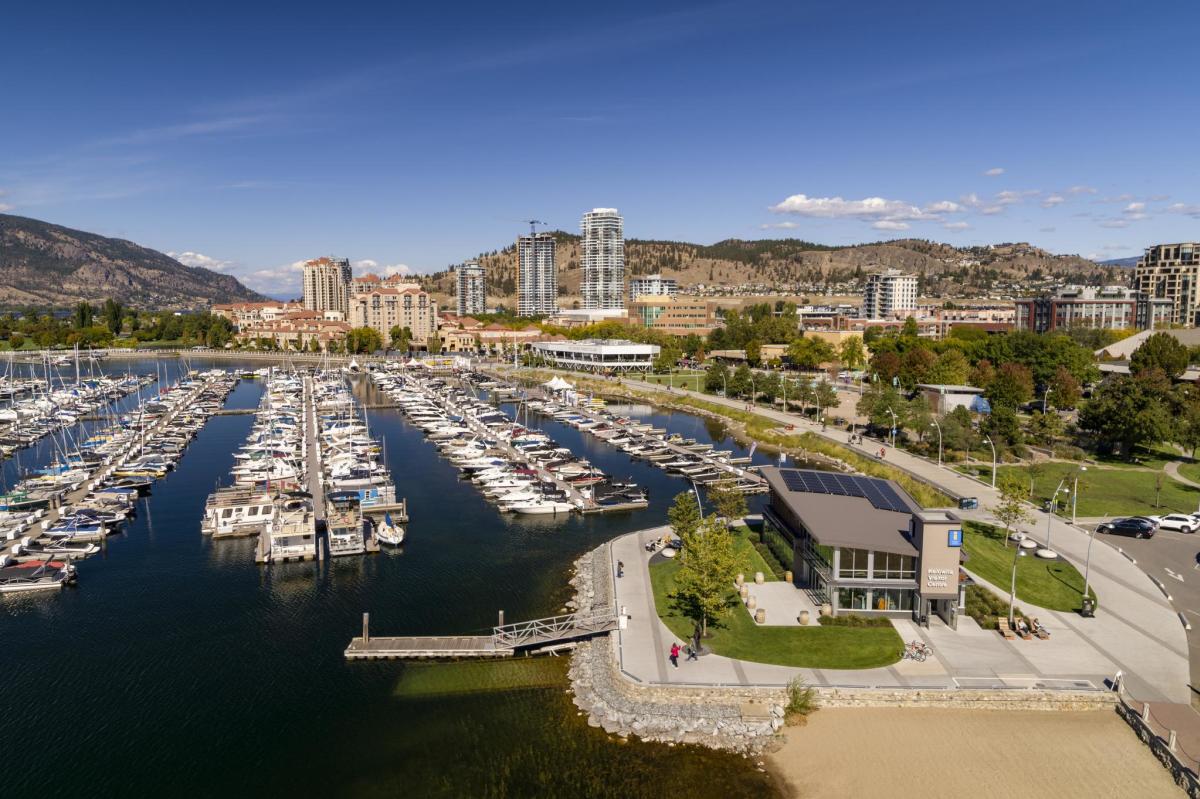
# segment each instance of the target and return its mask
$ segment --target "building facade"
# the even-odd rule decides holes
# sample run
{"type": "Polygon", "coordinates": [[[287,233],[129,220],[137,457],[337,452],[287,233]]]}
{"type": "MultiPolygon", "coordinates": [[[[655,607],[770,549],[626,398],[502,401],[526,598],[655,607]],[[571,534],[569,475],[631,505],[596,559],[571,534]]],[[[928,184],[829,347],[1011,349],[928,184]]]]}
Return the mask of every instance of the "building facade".
{"type": "Polygon", "coordinates": [[[355,296],[351,302],[350,313],[350,323],[352,327],[370,327],[377,331],[385,343],[390,340],[392,327],[408,328],[412,334],[412,342],[415,347],[424,347],[438,330],[438,317],[437,306],[430,296],[418,286],[409,284],[380,288],[355,296]]]}
{"type": "Polygon", "coordinates": [[[1172,307],[1170,322],[1189,327],[1196,326],[1200,312],[1200,242],[1155,245],[1147,248],[1135,268],[1133,286],[1150,298],[1170,300],[1172,307]]]}
{"type": "Polygon", "coordinates": [[[893,268],[882,272],[868,275],[863,294],[863,316],[867,319],[891,319],[907,315],[916,310],[918,281],[915,275],[905,274],[893,268]]]}
{"type": "Polygon", "coordinates": [[[1083,328],[1124,330],[1129,329],[1153,329],[1167,326],[1174,318],[1175,301],[1167,297],[1152,297],[1141,291],[1120,286],[1090,287],[1068,286],[1051,296],[1015,300],[1015,328],[1021,330],[1042,333],[1058,329],[1083,328]]]}
{"type": "Polygon", "coordinates": [[[676,280],[672,278],[665,278],[660,274],[652,274],[639,277],[631,277],[628,282],[629,288],[628,297],[631,302],[640,297],[655,297],[664,296],[675,297],[678,292],[678,285],[676,280]]]}
{"type": "Polygon", "coordinates": [[[600,310],[621,309],[625,308],[625,269],[623,227],[623,219],[614,208],[598,208],[584,214],[581,221],[582,307],[586,310],[600,310]]]}
{"type": "Polygon", "coordinates": [[[517,281],[518,311],[521,316],[552,315],[557,311],[558,290],[555,245],[554,237],[546,232],[529,236],[520,236],[517,241],[517,281]]]}
{"type": "Polygon", "coordinates": [[[761,472],[769,484],[769,499],[763,513],[763,541],[782,562],[791,566],[796,584],[830,605],[833,615],[853,614],[910,617],[917,620],[939,617],[953,629],[965,604],[966,575],[960,569],[963,534],[961,519],[947,511],[922,509],[895,481],[812,470],[764,467],[761,472]]]}
{"type": "Polygon", "coordinates": [[[672,335],[683,336],[692,334],[704,336],[723,324],[716,314],[716,303],[698,298],[659,295],[657,296],[639,296],[630,304],[629,313],[630,320],[645,327],[652,328],[672,335]]]}
{"type": "Polygon", "coordinates": [[[460,317],[469,315],[486,313],[486,282],[484,269],[478,262],[468,262],[458,266],[455,271],[456,275],[456,295],[457,313],[460,317]]]}
{"type": "Polygon", "coordinates": [[[305,263],[303,269],[303,301],[305,309],[320,311],[337,311],[343,314],[343,319],[349,316],[349,300],[351,292],[352,270],[348,259],[322,257],[305,263]]]}
{"type": "Polygon", "coordinates": [[[597,372],[648,371],[661,350],[658,345],[638,344],[624,340],[589,340],[575,341],[564,340],[532,343],[532,349],[548,363],[560,368],[597,372]]]}

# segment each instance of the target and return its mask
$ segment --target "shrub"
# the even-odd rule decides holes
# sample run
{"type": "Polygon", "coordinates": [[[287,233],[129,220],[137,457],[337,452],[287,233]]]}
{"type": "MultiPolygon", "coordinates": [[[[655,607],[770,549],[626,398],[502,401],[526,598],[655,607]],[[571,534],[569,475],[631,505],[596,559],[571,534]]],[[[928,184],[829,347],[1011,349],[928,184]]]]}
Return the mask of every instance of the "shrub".
{"type": "Polygon", "coordinates": [[[1073,445],[1063,444],[1054,446],[1053,451],[1054,457],[1065,459],[1078,461],[1084,459],[1086,455],[1085,451],[1079,447],[1073,445]]]}
{"type": "Polygon", "coordinates": [[[798,675],[788,683],[788,703],[785,708],[785,720],[790,725],[798,725],[805,723],[806,717],[818,709],[815,690],[805,682],[802,676],[798,675]]]}
{"type": "Polygon", "coordinates": [[[889,618],[881,616],[868,616],[857,614],[847,614],[836,616],[826,616],[819,619],[821,626],[854,627],[887,627],[892,625],[889,618]]]}
{"type": "MultiPolygon", "coordinates": [[[[979,624],[981,628],[991,630],[998,630],[998,623],[1001,618],[1007,619],[1008,611],[1008,606],[1007,602],[990,591],[978,585],[968,585],[966,593],[966,613],[979,624]]],[[[1014,610],[1014,618],[1024,618],[1024,612],[1017,606],[1014,610]]]]}

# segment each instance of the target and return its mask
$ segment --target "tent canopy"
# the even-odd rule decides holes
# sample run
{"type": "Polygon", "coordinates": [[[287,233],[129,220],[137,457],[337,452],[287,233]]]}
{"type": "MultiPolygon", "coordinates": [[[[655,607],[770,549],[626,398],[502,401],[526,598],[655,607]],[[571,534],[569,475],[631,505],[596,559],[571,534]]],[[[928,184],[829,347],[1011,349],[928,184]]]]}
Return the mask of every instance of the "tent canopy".
{"type": "Polygon", "coordinates": [[[559,376],[555,376],[554,378],[543,384],[543,385],[551,390],[558,391],[569,389],[574,387],[572,385],[559,376]]]}

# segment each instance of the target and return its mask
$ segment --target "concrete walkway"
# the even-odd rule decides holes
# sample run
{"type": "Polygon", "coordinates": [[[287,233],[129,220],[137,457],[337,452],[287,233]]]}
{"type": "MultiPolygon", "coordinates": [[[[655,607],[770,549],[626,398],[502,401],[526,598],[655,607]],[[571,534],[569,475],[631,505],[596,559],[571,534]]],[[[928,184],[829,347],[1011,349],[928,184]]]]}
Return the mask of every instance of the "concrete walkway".
{"type": "MultiPolygon", "coordinates": [[[[1039,655],[1027,642],[1020,642],[1036,655],[1025,673],[1064,675],[1077,663],[1075,673],[1094,676],[1099,665],[1106,664],[1124,671],[1128,693],[1141,700],[1190,703],[1188,651],[1185,631],[1170,603],[1140,569],[1104,541],[1095,541],[1091,548],[1089,579],[1101,606],[1096,616],[1088,620],[1072,613],[1043,612],[1042,621],[1069,646],[1057,647],[1053,636],[1046,649],[1055,653],[1039,655]]],[[[998,493],[989,485],[906,452],[888,447],[885,461],[955,497],[971,496],[979,498],[981,509],[960,512],[966,518],[987,522],[994,521],[986,508],[998,501],[998,493]]],[[[1034,521],[1026,529],[1038,542],[1047,543],[1083,572],[1089,546],[1089,534],[1056,516],[1048,521],[1046,513],[1032,511],[1034,521]]],[[[639,646],[626,648],[632,668],[626,671],[637,678],[668,682],[664,652],[669,646],[669,632],[651,625],[642,631],[639,646]],[[656,670],[640,658],[660,659],[656,670]],[[633,648],[647,648],[647,652],[633,657],[633,648]]],[[[687,664],[699,681],[726,682],[738,680],[741,674],[775,684],[786,682],[792,670],[748,664],[725,664],[709,655],[702,669],[695,662],[687,664]]],[[[872,458],[884,444],[868,439],[861,446],[848,444],[849,435],[845,430],[822,429],[802,416],[760,406],[755,411],[758,415],[813,433],[872,458]]],[[[831,675],[814,673],[813,684],[882,684],[883,674],[838,673],[831,675]]],[[[677,389],[670,394],[685,395],[735,409],[744,409],[746,403],[677,389]]],[[[666,387],[623,380],[630,388],[667,394],[666,387]]],[[[629,601],[631,612],[653,615],[653,607],[645,608],[648,594],[641,596],[641,608],[629,601]]],[[[903,678],[885,670],[898,683],[903,678]]],[[[627,564],[640,562],[626,557],[627,564]]]]}
{"type": "Polygon", "coordinates": [[[1183,461],[1173,461],[1166,464],[1164,468],[1165,472],[1176,481],[1180,483],[1191,487],[1200,488],[1200,484],[1180,475],[1178,470],[1183,461]]]}

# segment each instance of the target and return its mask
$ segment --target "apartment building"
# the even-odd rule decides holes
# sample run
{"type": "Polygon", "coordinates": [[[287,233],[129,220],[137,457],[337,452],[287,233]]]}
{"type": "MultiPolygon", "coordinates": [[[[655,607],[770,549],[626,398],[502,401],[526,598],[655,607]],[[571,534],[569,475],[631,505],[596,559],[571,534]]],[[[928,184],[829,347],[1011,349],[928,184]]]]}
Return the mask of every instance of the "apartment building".
{"type": "Polygon", "coordinates": [[[863,317],[867,319],[884,319],[899,318],[915,311],[917,304],[917,277],[894,269],[889,269],[883,272],[868,275],[863,294],[863,317]]]}
{"type": "Polygon", "coordinates": [[[664,296],[675,297],[678,292],[677,280],[670,278],[665,278],[660,274],[652,274],[639,277],[631,277],[628,282],[628,297],[631,303],[639,297],[664,296]]]}
{"type": "Polygon", "coordinates": [[[428,294],[415,284],[398,284],[379,288],[356,296],[350,302],[350,323],[352,327],[370,327],[376,330],[385,342],[389,341],[392,327],[407,327],[412,334],[412,342],[415,347],[422,347],[438,331],[438,316],[437,305],[428,294]]]}
{"type": "Polygon", "coordinates": [[[556,267],[555,240],[551,234],[540,233],[533,235],[519,237],[517,241],[517,279],[518,313],[524,316],[541,315],[553,315],[557,310],[558,288],[556,267]]]}
{"type": "Polygon", "coordinates": [[[305,309],[320,311],[338,311],[347,319],[349,310],[349,301],[351,293],[352,270],[348,259],[321,257],[305,263],[303,269],[303,301],[305,309]]]}
{"type": "Polygon", "coordinates": [[[634,322],[672,335],[683,336],[692,334],[704,336],[723,324],[716,314],[716,303],[697,298],[661,296],[639,296],[630,304],[629,317],[634,322]]]}
{"type": "Polygon", "coordinates": [[[1170,300],[1172,305],[1170,322],[1190,327],[1196,326],[1200,312],[1200,242],[1153,245],[1147,248],[1135,268],[1133,286],[1150,298],[1170,300]]]}
{"type": "Polygon", "coordinates": [[[303,310],[303,303],[291,301],[265,301],[263,302],[248,302],[212,305],[210,311],[213,315],[222,316],[237,328],[266,321],[272,321],[292,312],[303,310]]]}
{"type": "Polygon", "coordinates": [[[584,310],[600,310],[623,309],[625,305],[625,276],[623,220],[615,208],[597,208],[584,214],[581,221],[582,284],[581,289],[584,310]]]}
{"type": "Polygon", "coordinates": [[[478,262],[468,262],[458,266],[455,271],[456,279],[456,291],[457,313],[460,317],[469,315],[486,313],[486,282],[484,269],[478,262]]]}
{"type": "Polygon", "coordinates": [[[1067,286],[1050,296],[1019,299],[1015,301],[1015,329],[1042,333],[1058,329],[1087,328],[1122,330],[1131,329],[1153,329],[1167,326],[1174,318],[1175,301],[1167,297],[1152,297],[1141,291],[1120,286],[1089,287],[1067,286]]]}

